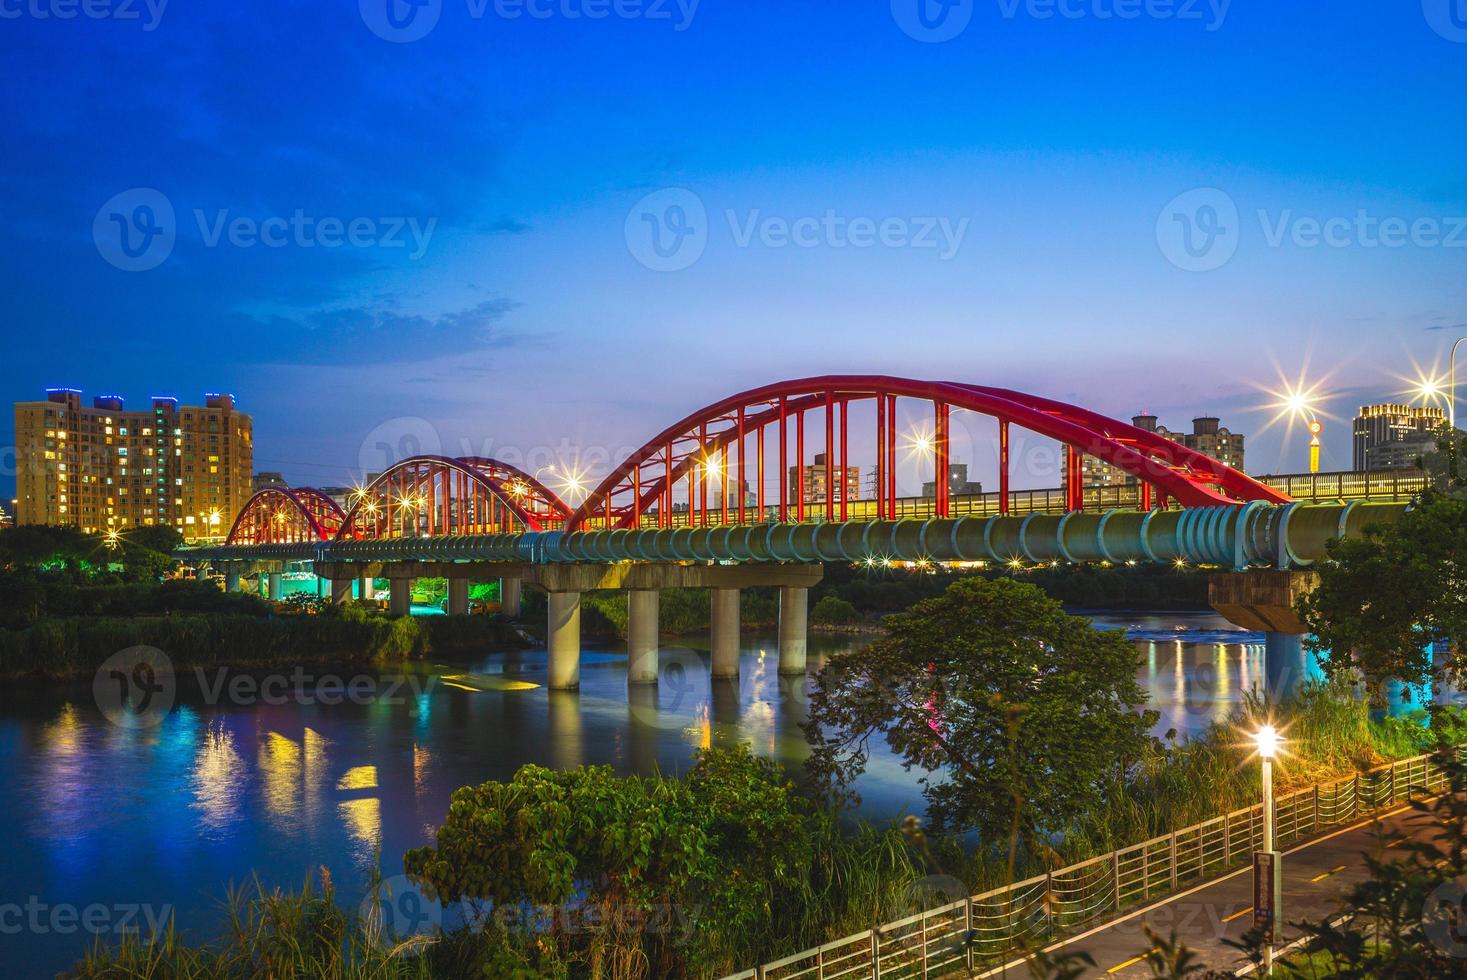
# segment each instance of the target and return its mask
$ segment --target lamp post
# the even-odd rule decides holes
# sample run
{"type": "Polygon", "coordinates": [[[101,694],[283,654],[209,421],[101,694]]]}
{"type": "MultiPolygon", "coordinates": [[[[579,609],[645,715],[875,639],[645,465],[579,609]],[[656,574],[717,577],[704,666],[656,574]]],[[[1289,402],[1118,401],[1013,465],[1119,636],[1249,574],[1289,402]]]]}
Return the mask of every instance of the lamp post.
{"type": "Polygon", "coordinates": [[[1309,422],[1308,428],[1311,435],[1311,440],[1309,446],[1309,471],[1311,475],[1319,473],[1321,457],[1321,442],[1320,435],[1322,431],[1322,423],[1316,419],[1309,422]]]}
{"type": "Polygon", "coordinates": [[[1455,381],[1455,359],[1458,347],[1467,340],[1467,336],[1456,339],[1451,349],[1449,360],[1449,389],[1448,393],[1449,405],[1449,427],[1455,434],[1455,404],[1456,400],[1455,381]]]}
{"type": "Polygon", "coordinates": [[[1254,856],[1254,925],[1263,931],[1264,947],[1263,972],[1265,976],[1273,975],[1273,947],[1277,937],[1277,927],[1281,917],[1281,855],[1275,850],[1274,833],[1274,805],[1272,775],[1272,764],[1278,750],[1279,736],[1273,725],[1263,725],[1255,735],[1256,747],[1261,760],[1263,801],[1262,806],[1262,835],[1261,848],[1254,856]]]}

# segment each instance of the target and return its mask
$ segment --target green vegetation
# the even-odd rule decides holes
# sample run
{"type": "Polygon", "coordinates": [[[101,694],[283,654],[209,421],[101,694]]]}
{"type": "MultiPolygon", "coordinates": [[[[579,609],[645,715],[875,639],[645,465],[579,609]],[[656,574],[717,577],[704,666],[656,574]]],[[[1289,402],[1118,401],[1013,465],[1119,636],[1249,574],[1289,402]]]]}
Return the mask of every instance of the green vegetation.
{"type": "Polygon", "coordinates": [[[330,882],[292,894],[264,891],[231,897],[227,927],[214,943],[191,947],[170,933],[151,942],[130,937],[114,948],[96,947],[71,975],[89,978],[393,977],[599,977],[612,980],[721,975],[745,964],[865,928],[873,922],[912,912],[913,885],[924,873],[920,855],[898,831],[840,833],[832,816],[797,795],[774,764],[738,749],[703,751],[686,777],[616,777],[603,767],[587,767],[562,773],[527,765],[508,783],[491,782],[457,791],[435,844],[407,853],[405,867],[445,901],[479,900],[476,927],[398,941],[372,916],[346,913],[335,904],[330,882]]]}
{"type": "Polygon", "coordinates": [[[1376,704],[1385,702],[1385,684],[1395,679],[1418,685],[1446,680],[1467,681],[1467,659],[1456,639],[1467,636],[1467,501],[1429,491],[1395,525],[1368,528],[1365,537],[1331,542],[1328,559],[1320,568],[1320,586],[1300,601],[1300,613],[1313,635],[1307,642],[1331,676],[1351,676],[1360,671],[1376,704]]]}

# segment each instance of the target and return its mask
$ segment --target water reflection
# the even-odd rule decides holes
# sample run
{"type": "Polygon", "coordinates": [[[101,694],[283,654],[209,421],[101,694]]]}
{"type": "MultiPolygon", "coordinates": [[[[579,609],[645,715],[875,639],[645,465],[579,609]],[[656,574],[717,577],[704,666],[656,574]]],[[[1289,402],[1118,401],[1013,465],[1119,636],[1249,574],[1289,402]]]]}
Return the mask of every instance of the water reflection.
{"type": "MultiPolygon", "coordinates": [[[[44,896],[48,902],[149,902],[176,906],[183,928],[204,933],[215,926],[216,903],[230,883],[245,883],[256,873],[264,884],[294,887],[316,865],[328,866],[345,902],[354,902],[377,850],[387,875],[400,872],[402,852],[429,840],[457,787],[508,778],[525,762],[559,768],[606,764],[623,773],[681,773],[697,748],[740,742],[794,767],[809,753],[800,726],[808,706],[808,680],[778,676],[775,637],[747,634],[738,680],[709,678],[706,640],[697,637],[662,652],[658,685],[626,686],[624,654],[615,649],[587,650],[580,693],[548,692],[544,651],[485,654],[469,662],[431,666],[432,683],[403,689],[393,701],[336,704],[236,705],[210,703],[200,690],[180,690],[175,709],[156,730],[125,731],[109,724],[93,706],[88,685],[12,687],[0,692],[0,779],[12,805],[0,809],[0,882],[10,894],[44,896]]],[[[1138,651],[1138,677],[1161,715],[1157,731],[1193,732],[1227,715],[1263,675],[1260,637],[1226,632],[1215,617],[1160,616],[1102,621],[1131,630],[1138,651]]],[[[877,749],[859,786],[866,818],[884,820],[922,809],[921,788],[896,758],[877,749]]],[[[21,936],[5,938],[4,959],[28,976],[64,968],[88,944],[74,936],[21,936]]],[[[811,670],[859,639],[812,637],[811,670]]]]}

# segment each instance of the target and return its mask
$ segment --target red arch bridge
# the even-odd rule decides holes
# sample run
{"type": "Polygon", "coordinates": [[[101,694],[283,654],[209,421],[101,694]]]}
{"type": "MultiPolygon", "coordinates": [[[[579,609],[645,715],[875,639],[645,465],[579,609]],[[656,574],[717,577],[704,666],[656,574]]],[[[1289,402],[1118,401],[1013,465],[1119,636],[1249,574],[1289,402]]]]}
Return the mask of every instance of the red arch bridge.
{"type": "MultiPolygon", "coordinates": [[[[255,495],[237,517],[224,546],[183,551],[186,560],[221,565],[232,586],[242,574],[265,574],[276,590],[284,563],[308,563],[346,599],[354,582],[389,578],[392,611],[408,613],[411,578],[430,574],[450,579],[449,611],[466,611],[469,578],[500,577],[506,607],[517,609],[521,581],[550,592],[551,685],[575,687],[580,593],[597,587],[632,591],[629,626],[633,681],[656,676],[656,589],[696,584],[713,589],[713,673],[737,672],[737,589],[747,585],[781,586],[781,671],[803,672],[806,589],[819,579],[821,563],[963,562],[1025,566],[1043,563],[1185,563],[1233,570],[1298,570],[1321,558],[1329,539],[1359,535],[1367,524],[1396,519],[1407,504],[1397,501],[1306,502],[1147,429],[1053,400],[1001,388],[876,376],[829,376],[780,383],[737,394],[691,414],[654,436],[573,506],[533,476],[496,459],[425,456],[404,460],[353,493],[346,509],[316,490],[266,489],[255,495]],[[999,472],[997,494],[953,492],[952,482],[953,419],[974,416],[993,431],[999,472]],[[1009,486],[1015,428],[1059,445],[1063,486],[1060,491],[1016,491],[1009,486]],[[1082,459],[1099,459],[1133,478],[1125,487],[1086,488],[1082,459]],[[902,463],[932,474],[929,495],[899,497],[897,475],[902,463]],[[861,489],[863,465],[870,466],[869,491],[861,489]]],[[[1279,635],[1298,635],[1291,602],[1298,583],[1287,577],[1257,603],[1239,595],[1229,605],[1235,622],[1279,635]]]]}

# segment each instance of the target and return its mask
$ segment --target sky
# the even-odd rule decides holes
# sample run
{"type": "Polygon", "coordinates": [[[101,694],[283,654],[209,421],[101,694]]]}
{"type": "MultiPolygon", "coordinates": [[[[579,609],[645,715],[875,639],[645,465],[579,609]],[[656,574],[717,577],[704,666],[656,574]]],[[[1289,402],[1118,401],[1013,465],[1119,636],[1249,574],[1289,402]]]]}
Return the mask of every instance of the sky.
{"type": "MultiPolygon", "coordinates": [[[[1326,469],[1350,467],[1349,418],[1361,402],[1405,399],[1411,376],[1445,370],[1448,346],[1467,329],[1467,0],[783,0],[348,0],[196,4],[132,0],[0,0],[0,200],[8,233],[0,237],[0,393],[25,401],[56,385],[124,394],[134,406],[161,392],[195,404],[206,391],[230,391],[254,418],[257,470],[281,470],[296,485],[348,484],[393,446],[605,465],[696,408],[748,387],[816,374],[881,373],[1019,388],[1123,418],[1146,409],[1177,429],[1204,412],[1249,435],[1250,472],[1304,470],[1305,438],[1272,421],[1269,390],[1300,379],[1324,396],[1326,469]]],[[[984,437],[970,433],[967,450],[978,477],[991,476],[984,437]]],[[[11,496],[15,455],[0,454],[0,493],[11,496]]],[[[13,446],[13,417],[3,414],[0,446],[13,446]]]]}

